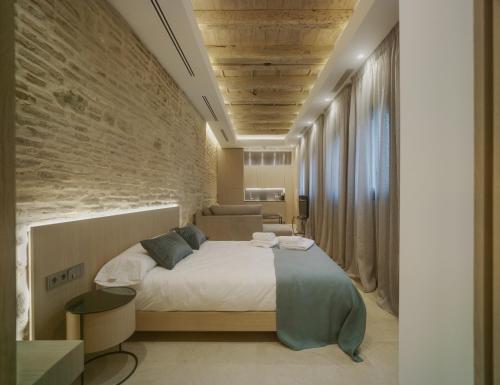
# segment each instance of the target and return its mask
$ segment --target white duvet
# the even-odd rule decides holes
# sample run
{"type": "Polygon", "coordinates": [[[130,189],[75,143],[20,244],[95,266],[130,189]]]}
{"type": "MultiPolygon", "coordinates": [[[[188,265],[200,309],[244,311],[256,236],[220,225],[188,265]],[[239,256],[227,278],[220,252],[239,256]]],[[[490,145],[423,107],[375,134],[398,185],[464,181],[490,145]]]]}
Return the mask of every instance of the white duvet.
{"type": "Polygon", "coordinates": [[[274,255],[271,249],[251,246],[249,242],[221,241],[207,241],[202,244],[201,248],[177,264],[173,270],[168,270],[157,266],[147,273],[142,282],[136,288],[137,292],[136,305],[137,310],[150,311],[276,311],[276,282],[274,264],[274,255]]]}

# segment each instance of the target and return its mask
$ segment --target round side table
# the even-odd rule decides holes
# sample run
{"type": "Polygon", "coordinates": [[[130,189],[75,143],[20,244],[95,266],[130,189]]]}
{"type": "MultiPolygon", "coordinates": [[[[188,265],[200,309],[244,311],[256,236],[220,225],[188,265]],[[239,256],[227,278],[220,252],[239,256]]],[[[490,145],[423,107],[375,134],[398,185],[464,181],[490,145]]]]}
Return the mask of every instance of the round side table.
{"type": "MultiPolygon", "coordinates": [[[[131,372],[116,385],[123,384],[135,371],[139,362],[136,355],[131,352],[122,350],[121,344],[135,332],[135,300],[136,294],[135,290],[127,287],[108,287],[85,293],[76,297],[67,303],[65,307],[66,313],[66,333],[67,339],[80,339],[84,341],[84,353],[92,353],[105,350],[118,345],[118,350],[97,355],[86,361],[85,364],[106,356],[116,354],[125,354],[131,356],[134,360],[134,366],[131,372]]],[[[82,372],[81,383],[84,384],[84,376],[82,372]]]]}

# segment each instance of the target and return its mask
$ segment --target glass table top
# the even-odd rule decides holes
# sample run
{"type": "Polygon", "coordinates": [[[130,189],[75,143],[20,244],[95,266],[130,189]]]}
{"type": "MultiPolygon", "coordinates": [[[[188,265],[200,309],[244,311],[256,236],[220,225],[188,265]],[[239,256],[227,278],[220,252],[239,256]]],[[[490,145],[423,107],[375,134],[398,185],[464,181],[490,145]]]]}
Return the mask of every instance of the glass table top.
{"type": "Polygon", "coordinates": [[[87,292],[74,298],[65,305],[65,310],[75,314],[88,314],[108,311],[125,305],[134,299],[136,295],[136,291],[134,289],[127,287],[109,287],[87,292]]]}

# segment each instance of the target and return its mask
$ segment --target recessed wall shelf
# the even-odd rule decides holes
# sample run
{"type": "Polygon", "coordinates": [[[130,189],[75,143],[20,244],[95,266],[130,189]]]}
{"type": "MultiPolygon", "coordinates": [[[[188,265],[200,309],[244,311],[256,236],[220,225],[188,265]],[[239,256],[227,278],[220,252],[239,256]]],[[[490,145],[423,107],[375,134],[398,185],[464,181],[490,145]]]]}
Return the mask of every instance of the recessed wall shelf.
{"type": "Polygon", "coordinates": [[[244,200],[251,202],[253,201],[258,202],[270,201],[275,202],[285,201],[285,188],[245,188],[245,195],[244,200]]]}

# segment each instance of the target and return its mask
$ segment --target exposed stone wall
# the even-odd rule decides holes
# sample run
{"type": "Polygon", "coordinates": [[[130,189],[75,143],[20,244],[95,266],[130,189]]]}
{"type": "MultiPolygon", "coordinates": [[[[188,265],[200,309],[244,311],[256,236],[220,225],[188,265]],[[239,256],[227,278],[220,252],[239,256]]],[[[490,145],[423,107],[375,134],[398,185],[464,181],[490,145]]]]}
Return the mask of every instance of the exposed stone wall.
{"type": "Polygon", "coordinates": [[[87,213],[178,203],[181,208],[181,222],[187,222],[196,209],[216,201],[216,146],[206,135],[205,122],[173,80],[141,43],[121,16],[105,0],[17,0],[16,58],[17,124],[17,201],[20,266],[25,248],[24,229],[29,223],[77,216],[87,213]]]}

